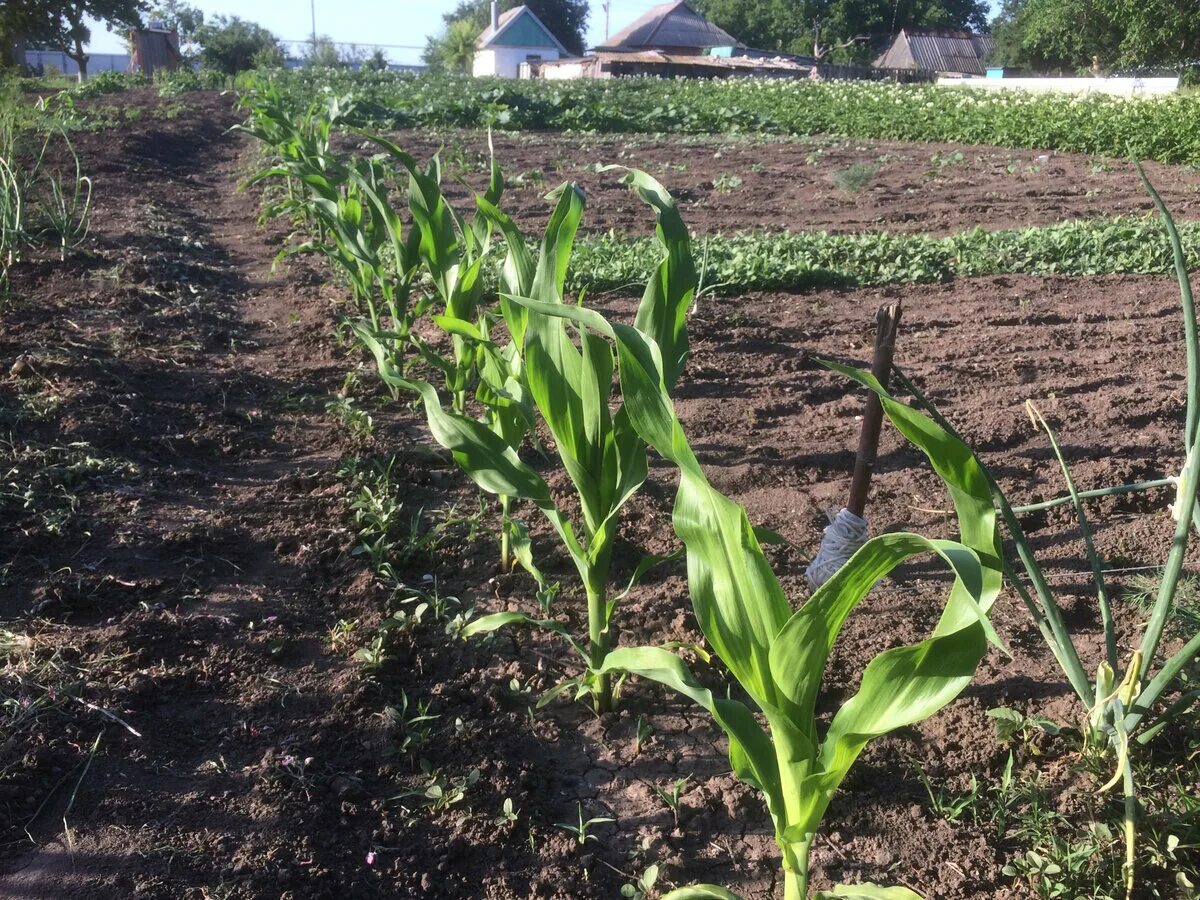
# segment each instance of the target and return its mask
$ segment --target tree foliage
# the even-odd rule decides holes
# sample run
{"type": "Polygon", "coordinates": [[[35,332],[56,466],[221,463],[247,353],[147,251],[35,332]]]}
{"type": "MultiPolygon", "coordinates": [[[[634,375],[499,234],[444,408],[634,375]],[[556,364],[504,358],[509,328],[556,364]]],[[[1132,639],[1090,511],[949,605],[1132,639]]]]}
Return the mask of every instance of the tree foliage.
{"type": "Polygon", "coordinates": [[[997,43],[994,58],[997,63],[1041,71],[1078,71],[1092,68],[1109,69],[1169,68],[1200,58],[1200,19],[1193,4],[1169,0],[1006,0],[993,25],[997,43]]]}
{"type": "Polygon", "coordinates": [[[144,0],[21,0],[15,3],[7,2],[0,6],[0,38],[7,48],[16,38],[23,38],[31,44],[43,46],[62,51],[79,66],[81,79],[86,76],[88,57],[83,48],[91,39],[91,30],[84,19],[89,18],[101,21],[110,29],[140,27],[148,5],[144,0]]]}
{"type": "Polygon", "coordinates": [[[429,38],[423,56],[423,60],[433,72],[452,74],[470,74],[480,30],[470,19],[460,19],[448,22],[443,33],[439,36],[429,38]]]}
{"type": "Polygon", "coordinates": [[[203,65],[230,75],[266,64],[277,64],[282,61],[282,52],[277,38],[270,31],[255,23],[244,20],[236,16],[216,15],[197,30],[196,39],[201,46],[200,57],[203,65]]]}
{"type": "Polygon", "coordinates": [[[149,11],[146,17],[148,21],[159,20],[164,26],[177,32],[183,52],[189,55],[195,52],[197,44],[197,34],[204,24],[205,16],[203,10],[181,0],[160,0],[149,11]]]}
{"type": "Polygon", "coordinates": [[[983,30],[986,26],[987,3],[982,0],[693,0],[692,5],[714,23],[744,43],[755,48],[806,55],[819,55],[838,62],[866,62],[902,28],[911,27],[983,30]],[[818,42],[824,53],[813,52],[818,42]]]}

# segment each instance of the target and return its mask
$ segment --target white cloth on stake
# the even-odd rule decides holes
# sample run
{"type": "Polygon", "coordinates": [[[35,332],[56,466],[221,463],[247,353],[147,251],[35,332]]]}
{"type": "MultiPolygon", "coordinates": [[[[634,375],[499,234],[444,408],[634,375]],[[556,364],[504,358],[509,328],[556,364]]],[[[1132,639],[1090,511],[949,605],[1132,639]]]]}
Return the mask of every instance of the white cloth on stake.
{"type": "Polygon", "coordinates": [[[809,584],[814,590],[822,585],[864,545],[868,539],[868,521],[843,507],[824,531],[818,552],[809,565],[806,571],[806,578],[809,584]]]}

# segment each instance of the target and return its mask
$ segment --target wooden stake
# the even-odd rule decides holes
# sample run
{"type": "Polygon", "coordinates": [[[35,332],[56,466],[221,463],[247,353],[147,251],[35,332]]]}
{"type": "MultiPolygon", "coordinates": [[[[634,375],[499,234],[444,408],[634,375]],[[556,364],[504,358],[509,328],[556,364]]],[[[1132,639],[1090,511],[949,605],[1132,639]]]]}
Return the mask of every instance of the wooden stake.
{"type": "MultiPolygon", "coordinates": [[[[869,392],[865,405],[855,465],[847,507],[849,511],[860,517],[864,516],[876,457],[883,416],[882,406],[879,397],[873,392],[869,392]]],[[[872,366],[872,374],[884,387],[888,387],[898,329],[902,311],[902,303],[898,301],[879,308],[876,318],[877,325],[872,366]]]]}

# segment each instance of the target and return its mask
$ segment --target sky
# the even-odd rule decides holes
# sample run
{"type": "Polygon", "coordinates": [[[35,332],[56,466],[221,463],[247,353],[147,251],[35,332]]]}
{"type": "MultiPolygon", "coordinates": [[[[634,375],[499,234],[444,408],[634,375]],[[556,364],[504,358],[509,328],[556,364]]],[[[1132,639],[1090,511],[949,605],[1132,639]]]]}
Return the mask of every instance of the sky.
{"type": "MultiPolygon", "coordinates": [[[[315,9],[317,34],[327,35],[337,42],[355,43],[361,46],[396,45],[384,48],[390,60],[397,63],[417,63],[427,36],[440,32],[443,14],[457,6],[457,0],[311,0],[315,9]]],[[[285,40],[305,40],[312,31],[310,0],[192,0],[192,4],[208,14],[236,15],[257,22],[285,40]]],[[[656,4],[656,0],[611,0],[611,29],[613,33],[656,4]]],[[[124,36],[108,32],[103,25],[93,24],[90,51],[94,53],[124,53],[124,36]]],[[[589,46],[604,40],[604,14],[599,0],[592,0],[587,41],[589,46]]]]}

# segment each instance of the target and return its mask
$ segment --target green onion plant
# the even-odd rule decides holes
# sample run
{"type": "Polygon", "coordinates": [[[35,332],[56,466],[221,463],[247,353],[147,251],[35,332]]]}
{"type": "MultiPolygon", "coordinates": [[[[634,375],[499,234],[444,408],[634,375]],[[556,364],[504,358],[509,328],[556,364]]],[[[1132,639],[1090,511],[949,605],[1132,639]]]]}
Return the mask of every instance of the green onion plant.
{"type": "MultiPolygon", "coordinates": [[[[1089,491],[1079,491],[1052,427],[1032,401],[1026,404],[1032,423],[1045,432],[1068,491],[1063,498],[1015,508],[995,479],[972,453],[1005,525],[1028,582],[1028,587],[1005,557],[1005,571],[1037,625],[1080,702],[1086,744],[1096,751],[1111,751],[1116,759],[1114,774],[1102,791],[1121,785],[1124,795],[1125,887],[1128,898],[1134,893],[1138,803],[1130,754],[1148,743],[1175,719],[1192,709],[1200,698],[1200,690],[1177,690],[1178,678],[1200,657],[1200,633],[1194,634],[1169,656],[1161,657],[1163,635],[1181,584],[1189,540],[1194,528],[1200,529],[1200,511],[1196,502],[1200,460],[1200,363],[1195,306],[1182,245],[1170,212],[1139,166],[1139,172],[1164,222],[1172,250],[1181,297],[1187,361],[1187,401],[1182,444],[1183,465],[1179,477],[1089,491]],[[1135,646],[1122,647],[1114,618],[1104,562],[1096,548],[1085,499],[1159,487],[1174,483],[1177,493],[1172,510],[1174,520],[1172,541],[1147,621],[1135,646]],[[1021,513],[1069,503],[1077,516],[1093,579],[1104,640],[1103,657],[1097,662],[1094,676],[1089,676],[1079,649],[1079,636],[1073,634],[1021,522],[1021,513]]],[[[896,377],[950,435],[953,428],[903,372],[896,370],[896,377]]]]}

